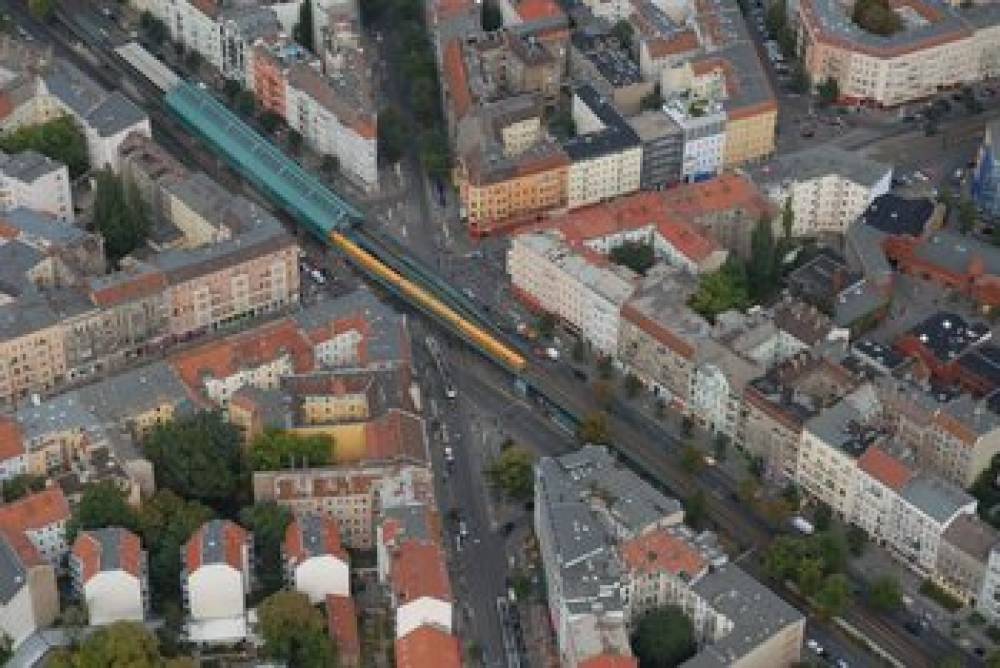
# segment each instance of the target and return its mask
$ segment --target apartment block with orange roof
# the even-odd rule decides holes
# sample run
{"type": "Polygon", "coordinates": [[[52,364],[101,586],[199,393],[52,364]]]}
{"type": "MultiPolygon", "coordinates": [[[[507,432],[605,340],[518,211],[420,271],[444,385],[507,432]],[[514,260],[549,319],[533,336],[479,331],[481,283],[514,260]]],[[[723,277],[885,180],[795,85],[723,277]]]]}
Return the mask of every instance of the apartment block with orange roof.
{"type": "Polygon", "coordinates": [[[69,566],[75,592],[85,604],[89,623],[97,626],[122,621],[143,621],[150,608],[150,594],[148,580],[147,556],[137,535],[119,526],[81,532],[75,540],[69,561],[69,566]]]}
{"type": "Polygon", "coordinates": [[[459,639],[446,631],[431,625],[424,625],[406,635],[395,640],[395,668],[459,668],[463,665],[461,645],[459,639]]]}
{"type": "Polygon", "coordinates": [[[393,550],[389,580],[392,603],[395,610],[395,634],[397,639],[403,638],[423,626],[435,627],[451,634],[453,622],[453,598],[443,550],[436,541],[411,540],[404,540],[399,547],[393,550]]]}
{"type": "Polygon", "coordinates": [[[19,532],[0,529],[0,632],[11,641],[11,649],[15,649],[36,632],[55,623],[60,610],[54,567],[40,556],[39,552],[25,536],[19,532]]]}
{"type": "Polygon", "coordinates": [[[233,522],[226,520],[211,520],[198,528],[182,549],[180,556],[182,560],[181,587],[184,606],[188,616],[187,629],[188,637],[196,643],[227,642],[242,640],[248,632],[246,614],[246,598],[253,586],[253,545],[252,534],[233,522]]]}
{"type": "Polygon", "coordinates": [[[69,550],[66,534],[66,525],[70,518],[70,508],[64,493],[58,486],[50,484],[42,491],[29,494],[15,501],[0,505],[0,530],[24,535],[31,543],[45,561],[58,569],[69,550]]]}
{"type": "Polygon", "coordinates": [[[330,594],[325,599],[328,624],[328,633],[337,648],[337,663],[343,668],[360,668],[361,662],[361,644],[358,626],[358,614],[354,600],[350,595],[336,595],[330,594]]]}
{"type": "Polygon", "coordinates": [[[282,546],[282,553],[286,582],[295,590],[306,594],[314,605],[332,597],[350,597],[349,555],[340,540],[340,533],[337,522],[329,515],[314,513],[299,514],[287,528],[282,546]]]}

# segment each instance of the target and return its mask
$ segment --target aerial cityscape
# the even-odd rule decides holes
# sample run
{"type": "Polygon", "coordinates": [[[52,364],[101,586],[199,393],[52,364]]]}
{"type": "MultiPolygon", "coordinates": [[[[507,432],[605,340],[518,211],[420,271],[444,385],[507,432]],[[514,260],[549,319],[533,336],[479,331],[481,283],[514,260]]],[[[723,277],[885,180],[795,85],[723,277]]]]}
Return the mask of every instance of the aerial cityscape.
{"type": "Polygon", "coordinates": [[[1000,0],[0,0],[0,665],[15,668],[722,668],[1000,668],[1000,142],[1000,0]]]}

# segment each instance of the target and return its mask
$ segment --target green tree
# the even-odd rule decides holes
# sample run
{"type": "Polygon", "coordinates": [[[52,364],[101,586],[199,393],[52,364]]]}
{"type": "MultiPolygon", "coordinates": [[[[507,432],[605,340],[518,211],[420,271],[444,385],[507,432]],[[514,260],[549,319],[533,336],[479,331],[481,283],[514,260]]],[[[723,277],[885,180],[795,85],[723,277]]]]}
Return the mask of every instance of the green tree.
{"type": "Polygon", "coordinates": [[[27,150],[34,150],[50,158],[66,165],[73,179],[86,172],[89,167],[87,143],[83,132],[71,117],[65,115],[44,123],[21,127],[0,137],[0,150],[9,153],[17,153],[27,150]]]}
{"type": "Polygon", "coordinates": [[[954,203],[954,194],[947,184],[941,184],[937,198],[937,202],[941,203],[945,208],[945,217],[946,219],[954,203]]]}
{"type": "Polygon", "coordinates": [[[13,643],[11,637],[5,633],[0,632],[0,665],[7,665],[7,662],[13,657],[13,643]]]}
{"type": "Polygon", "coordinates": [[[823,585],[824,581],[823,564],[819,559],[813,558],[807,558],[799,561],[796,571],[796,583],[803,595],[810,597],[816,594],[823,585]]]}
{"type": "Polygon", "coordinates": [[[5,503],[9,503],[25,496],[30,493],[41,491],[45,488],[47,478],[44,476],[29,474],[18,474],[10,479],[0,483],[0,499],[5,503]]]}
{"type": "Polygon", "coordinates": [[[902,19],[893,9],[888,0],[856,0],[852,13],[852,19],[855,24],[867,31],[877,35],[888,36],[903,29],[902,19]]]}
{"type": "Polygon", "coordinates": [[[867,543],[867,535],[864,530],[852,524],[847,530],[846,537],[848,549],[851,555],[855,557],[860,557],[864,552],[865,547],[867,543]]]}
{"type": "Polygon", "coordinates": [[[390,165],[399,161],[403,154],[409,138],[405,122],[398,112],[390,108],[381,113],[378,120],[378,152],[380,160],[384,165],[390,165]]]}
{"type": "Polygon", "coordinates": [[[972,231],[977,221],[978,217],[975,205],[969,198],[962,198],[958,205],[958,222],[960,230],[963,234],[967,234],[972,231]]]}
{"type": "Polygon", "coordinates": [[[613,361],[610,355],[602,355],[597,362],[597,368],[600,378],[607,380],[612,378],[614,371],[613,361]]]}
{"type": "Polygon", "coordinates": [[[745,310],[751,302],[746,269],[739,259],[731,257],[719,270],[701,275],[697,292],[689,299],[689,306],[704,317],[712,321],[722,312],[732,309],[745,310]]]}
{"type": "Polygon", "coordinates": [[[635,399],[640,393],[643,386],[641,381],[634,373],[629,373],[625,376],[624,387],[626,395],[629,399],[635,399]]]}
{"type": "Polygon", "coordinates": [[[133,531],[137,529],[139,523],[136,511],[128,502],[125,492],[113,481],[102,481],[86,485],[83,490],[80,501],[74,509],[67,527],[67,536],[71,543],[79,531],[109,527],[123,527],[133,531]]]}
{"type": "Polygon", "coordinates": [[[581,363],[585,361],[586,357],[586,347],[582,338],[576,337],[573,342],[572,351],[572,357],[575,362],[581,363]]]}
{"type": "Polygon", "coordinates": [[[877,578],[870,583],[868,590],[868,600],[873,607],[883,612],[889,612],[898,609],[902,603],[902,594],[899,582],[895,576],[890,575],[886,575],[877,578]]]}
{"type": "Polygon", "coordinates": [[[817,506],[814,516],[814,526],[818,532],[822,532],[826,531],[830,528],[833,518],[833,510],[826,504],[821,502],[817,506]]]}
{"type": "Polygon", "coordinates": [[[607,416],[604,412],[595,412],[584,417],[579,426],[577,432],[577,440],[582,443],[601,444],[610,444],[610,429],[607,416]]]}
{"type": "Polygon", "coordinates": [[[244,117],[248,117],[253,114],[256,104],[256,100],[252,92],[242,89],[234,96],[234,107],[238,114],[244,117]]]}
{"type": "Polygon", "coordinates": [[[111,263],[116,265],[121,259],[144,244],[149,231],[150,224],[142,200],[125,183],[122,178],[106,167],[97,172],[93,214],[94,224],[104,240],[106,254],[111,263]]]}
{"type": "Polygon", "coordinates": [[[56,0],[28,0],[28,8],[30,13],[38,20],[47,21],[53,16],[56,8],[56,0]]]}
{"type": "Polygon", "coordinates": [[[685,515],[684,519],[685,523],[694,528],[698,529],[702,527],[707,517],[707,497],[702,489],[698,489],[695,493],[688,498],[685,504],[685,515]]]}
{"type": "Polygon", "coordinates": [[[793,199],[790,194],[783,204],[781,221],[783,233],[783,238],[786,243],[790,242],[793,236],[794,220],[793,199]]]}
{"type": "Polygon", "coordinates": [[[333,176],[339,169],[339,161],[336,156],[330,155],[324,155],[321,161],[321,169],[325,174],[333,176]]]}
{"type": "Polygon", "coordinates": [[[239,94],[243,89],[239,81],[231,79],[226,79],[223,84],[223,93],[226,99],[231,102],[234,101],[239,94]]]}
{"type": "Polygon", "coordinates": [[[482,27],[484,31],[491,32],[503,27],[503,17],[501,11],[493,1],[482,3],[482,27]]]}
{"type": "Polygon", "coordinates": [[[763,568],[766,575],[774,580],[783,581],[797,575],[801,551],[800,542],[795,538],[788,536],[782,536],[773,541],[767,548],[763,557],[763,568]]]}
{"type": "Polygon", "coordinates": [[[695,654],[696,647],[693,624],[687,615],[677,606],[663,606],[649,611],[641,617],[632,640],[632,647],[639,660],[640,666],[653,668],[677,666],[695,654]]]}
{"type": "Polygon", "coordinates": [[[826,576],[822,586],[816,594],[814,599],[817,607],[817,612],[821,618],[828,619],[837,616],[843,612],[851,602],[852,595],[848,579],[842,574],[837,573],[826,576]]]}
{"type": "Polygon", "coordinates": [[[259,115],[258,119],[264,131],[269,134],[273,134],[279,127],[283,123],[283,119],[276,113],[270,110],[263,110],[259,115]]]}
{"type": "Polygon", "coordinates": [[[336,668],[336,651],[327,634],[326,625],[322,613],[311,605],[307,596],[301,592],[283,591],[270,595],[258,608],[259,627],[264,643],[264,651],[267,656],[292,666],[307,666],[317,668],[336,668]]]}
{"type": "Polygon", "coordinates": [[[825,81],[820,84],[817,88],[821,105],[825,106],[829,106],[836,103],[840,95],[838,81],[832,77],[828,77],[825,81]]]}
{"type": "Polygon", "coordinates": [[[168,32],[166,26],[163,21],[156,17],[148,11],[143,11],[140,16],[140,28],[145,38],[146,42],[152,45],[160,45],[168,38],[168,32]]]}
{"type": "Polygon", "coordinates": [[[790,84],[793,91],[802,94],[808,93],[812,86],[809,74],[801,62],[796,62],[793,66],[790,80],[790,84]]]}
{"type": "Polygon", "coordinates": [[[258,503],[241,509],[239,517],[240,524],[253,532],[255,554],[257,558],[257,572],[262,593],[269,594],[278,591],[283,585],[283,566],[281,548],[286,529],[293,519],[291,511],[272,501],[258,503]]]}
{"type": "Polygon", "coordinates": [[[152,599],[153,606],[160,610],[169,610],[170,605],[180,602],[180,561],[178,557],[180,550],[197,528],[215,516],[211,509],[197,502],[186,501],[168,489],[161,489],[142,504],[139,513],[139,532],[142,538],[142,543],[148,551],[150,587],[156,594],[152,599]]]}
{"type": "Polygon", "coordinates": [[[700,470],[704,467],[704,458],[701,452],[694,446],[689,444],[684,447],[681,452],[681,465],[683,469],[690,473],[694,473],[700,470]]]}
{"type": "Polygon", "coordinates": [[[632,45],[634,30],[630,22],[624,19],[620,19],[612,28],[611,33],[618,41],[622,49],[627,51],[631,49],[632,45]]]}
{"type": "Polygon", "coordinates": [[[422,164],[429,175],[440,178],[446,177],[449,173],[451,162],[450,149],[446,137],[442,131],[437,130],[422,133],[420,139],[420,155],[422,164]]]}
{"type": "Polygon", "coordinates": [[[576,123],[571,114],[567,109],[559,109],[550,117],[549,124],[549,128],[556,137],[563,139],[569,139],[575,137],[577,133],[576,123]]]}
{"type": "Polygon", "coordinates": [[[314,33],[312,9],[312,2],[301,2],[299,9],[298,21],[293,27],[293,38],[300,44],[309,50],[314,52],[314,41],[313,37],[314,33]]]}
{"type": "Polygon", "coordinates": [[[136,622],[117,622],[102,628],[86,639],[77,651],[59,650],[46,664],[51,668],[95,668],[99,667],[118,668],[163,668],[163,663],[156,637],[141,624],[136,622]]]}
{"type": "Polygon", "coordinates": [[[641,275],[645,275],[655,262],[655,256],[652,242],[644,242],[626,241],[610,250],[609,257],[612,262],[627,267],[641,275]]]}
{"type": "Polygon", "coordinates": [[[538,319],[536,328],[540,337],[547,339],[552,337],[557,323],[555,316],[549,312],[543,312],[538,319]]]}
{"type": "Polygon", "coordinates": [[[772,224],[769,218],[762,216],[757,222],[752,232],[751,239],[751,258],[747,271],[748,285],[751,298],[755,301],[764,301],[777,289],[779,257],[772,224]]]}
{"type": "Polygon", "coordinates": [[[190,49],[186,54],[185,59],[185,64],[189,71],[197,74],[204,62],[204,59],[200,52],[194,49],[190,49]]]}
{"type": "Polygon", "coordinates": [[[648,93],[641,98],[640,105],[642,110],[659,110],[663,104],[663,99],[660,90],[659,84],[656,84],[653,90],[648,93]]]}
{"type": "Polygon", "coordinates": [[[331,462],[334,450],[333,439],[326,435],[316,435],[304,436],[288,431],[270,428],[253,439],[250,448],[249,459],[251,468],[255,471],[277,470],[304,466],[308,467],[323,466],[331,462]]]}
{"type": "Polygon", "coordinates": [[[534,458],[529,451],[519,445],[511,445],[503,450],[498,459],[486,469],[486,474],[492,484],[510,498],[519,501],[525,501],[532,497],[534,488],[533,467],[534,458]]]}
{"type": "Polygon", "coordinates": [[[218,414],[213,412],[200,412],[156,427],[143,443],[144,452],[154,466],[157,487],[171,489],[183,498],[201,501],[207,504],[223,505],[237,503],[241,472],[241,435],[235,427],[224,422],[218,414]]]}
{"type": "Polygon", "coordinates": [[[300,150],[303,143],[303,136],[298,130],[290,129],[287,134],[287,136],[290,152],[297,154],[300,150]]]}
{"type": "Polygon", "coordinates": [[[725,461],[728,453],[729,437],[722,433],[717,433],[713,439],[713,448],[714,456],[717,461],[725,461]]]}

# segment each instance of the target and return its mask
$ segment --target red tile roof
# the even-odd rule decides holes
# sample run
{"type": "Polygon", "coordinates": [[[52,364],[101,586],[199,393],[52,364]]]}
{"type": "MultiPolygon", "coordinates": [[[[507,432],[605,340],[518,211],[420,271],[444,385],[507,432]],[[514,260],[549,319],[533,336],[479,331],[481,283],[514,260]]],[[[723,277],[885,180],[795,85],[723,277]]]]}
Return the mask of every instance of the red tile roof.
{"type": "MultiPolygon", "coordinates": [[[[229,520],[211,520],[198,528],[188,541],[185,547],[185,563],[188,573],[193,573],[205,563],[203,547],[206,536],[206,532],[213,524],[219,526],[223,545],[222,560],[233,568],[242,572],[244,564],[243,559],[243,548],[248,543],[250,535],[245,529],[229,520]]],[[[219,563],[214,561],[210,563],[219,563]]]]}
{"type": "Polygon", "coordinates": [[[637,657],[608,654],[602,654],[590,658],[580,663],[578,668],[637,668],[638,662],[637,657]]]}
{"type": "Polygon", "coordinates": [[[70,516],[70,509],[66,498],[61,488],[56,485],[52,485],[44,490],[28,495],[8,504],[0,505],[0,529],[16,532],[39,529],[54,524],[67,521],[70,516]]]}
{"type": "MultiPolygon", "coordinates": [[[[81,569],[82,580],[85,584],[95,575],[105,569],[102,565],[105,557],[102,550],[107,544],[100,541],[94,532],[87,531],[80,534],[74,543],[72,550],[73,556],[77,559],[81,569]]],[[[138,578],[141,574],[142,550],[140,539],[134,533],[119,527],[114,527],[103,530],[117,533],[117,554],[113,561],[118,566],[113,570],[122,570],[138,578]]]]}
{"type": "Polygon", "coordinates": [[[103,307],[141,299],[161,292],[166,289],[168,283],[165,275],[157,270],[145,271],[130,277],[127,270],[117,274],[118,280],[111,284],[105,285],[100,281],[92,282],[90,296],[95,305],[103,307]]]}
{"type": "Polygon", "coordinates": [[[25,450],[22,431],[16,420],[10,417],[4,416],[0,416],[0,461],[4,461],[24,454],[25,450]]]}
{"type": "Polygon", "coordinates": [[[427,461],[428,454],[423,421],[419,416],[397,409],[392,409],[382,416],[367,422],[364,427],[364,459],[381,460],[405,457],[422,462],[427,461]]]}
{"type": "Polygon", "coordinates": [[[434,4],[434,12],[438,21],[447,20],[452,18],[469,12],[475,4],[470,0],[437,0],[434,4]]]}
{"type": "Polygon", "coordinates": [[[317,523],[320,535],[320,544],[316,546],[306,545],[307,538],[304,532],[307,520],[301,517],[290,523],[286,529],[284,541],[285,556],[297,564],[307,560],[312,556],[325,555],[334,555],[345,561],[349,560],[347,552],[342,546],[339,528],[337,523],[331,516],[323,514],[310,517],[308,521],[317,523]]]}
{"type": "Polygon", "coordinates": [[[396,640],[395,645],[396,668],[460,668],[462,664],[460,646],[456,637],[434,626],[425,625],[414,630],[405,636],[396,640]]]}
{"type": "Polygon", "coordinates": [[[406,540],[393,554],[391,569],[391,583],[399,605],[424,597],[429,597],[448,602],[452,601],[452,594],[446,569],[444,553],[436,543],[429,541],[406,540]]]}
{"type": "Polygon", "coordinates": [[[216,379],[228,378],[242,369],[258,367],[274,361],[286,354],[291,355],[295,373],[304,373],[313,370],[312,346],[291,319],[283,319],[240,334],[202,345],[174,356],[170,364],[188,387],[197,390],[203,386],[203,377],[207,374],[216,379]]]}
{"type": "Polygon", "coordinates": [[[456,119],[463,118],[472,106],[472,100],[460,40],[454,39],[446,44],[443,59],[443,73],[448,93],[451,97],[456,119]]]}
{"type": "Polygon", "coordinates": [[[659,224],[657,229],[661,237],[678,251],[696,264],[705,261],[712,255],[722,250],[721,246],[711,238],[697,230],[691,224],[678,220],[666,220],[659,224]]]}
{"type": "Polygon", "coordinates": [[[773,207],[761,191],[747,178],[733,174],[724,174],[715,179],[699,183],[683,185],[657,193],[664,201],[668,211],[695,223],[700,216],[736,209],[742,210],[745,215],[756,217],[771,213],[773,207]]]}
{"type": "Polygon", "coordinates": [[[517,6],[516,12],[524,22],[528,22],[563,17],[564,13],[556,2],[552,0],[522,0],[517,6]]]}
{"type": "Polygon", "coordinates": [[[685,541],[662,528],[622,543],[621,548],[622,558],[629,569],[645,574],[649,573],[666,572],[676,576],[683,576],[690,579],[702,572],[708,564],[700,553],[685,541]]]}
{"type": "Polygon", "coordinates": [[[650,55],[655,58],[686,53],[694,51],[699,48],[699,44],[697,36],[692,30],[686,30],[675,35],[668,39],[660,38],[650,40],[649,47],[650,55]]]}
{"type": "Polygon", "coordinates": [[[19,531],[13,531],[0,528],[0,540],[6,540],[9,545],[18,556],[25,568],[42,565],[46,563],[38,551],[24,533],[19,531]]]}
{"type": "Polygon", "coordinates": [[[900,490],[914,477],[915,473],[899,460],[877,447],[870,447],[858,460],[858,467],[886,486],[896,491],[900,490]]]}
{"type": "Polygon", "coordinates": [[[328,634],[335,642],[338,652],[339,665],[358,665],[360,661],[360,655],[361,649],[356,608],[354,601],[350,596],[327,595],[326,604],[328,619],[328,634]]]}

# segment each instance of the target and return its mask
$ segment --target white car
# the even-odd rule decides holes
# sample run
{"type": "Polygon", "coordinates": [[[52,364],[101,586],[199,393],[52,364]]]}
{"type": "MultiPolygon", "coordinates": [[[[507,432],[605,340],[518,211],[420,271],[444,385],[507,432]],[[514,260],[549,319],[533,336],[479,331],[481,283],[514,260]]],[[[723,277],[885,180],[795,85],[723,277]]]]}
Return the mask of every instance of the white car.
{"type": "Polygon", "coordinates": [[[824,648],[814,639],[808,639],[806,643],[807,648],[814,653],[818,655],[822,654],[824,648]]]}

